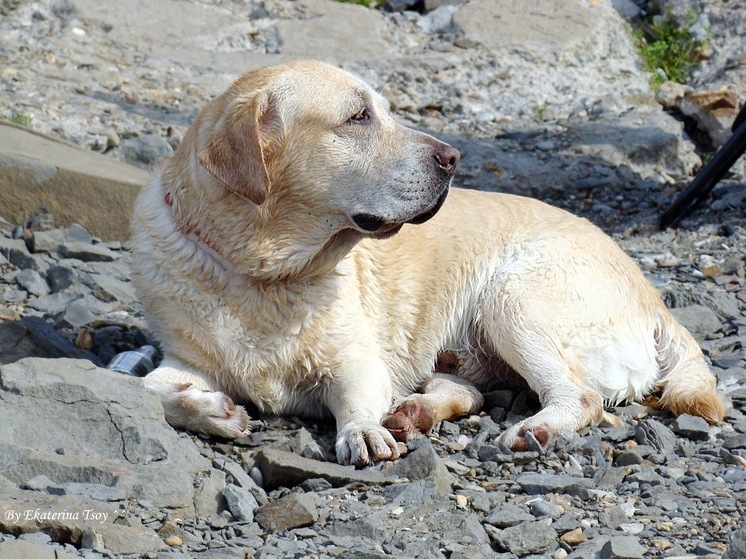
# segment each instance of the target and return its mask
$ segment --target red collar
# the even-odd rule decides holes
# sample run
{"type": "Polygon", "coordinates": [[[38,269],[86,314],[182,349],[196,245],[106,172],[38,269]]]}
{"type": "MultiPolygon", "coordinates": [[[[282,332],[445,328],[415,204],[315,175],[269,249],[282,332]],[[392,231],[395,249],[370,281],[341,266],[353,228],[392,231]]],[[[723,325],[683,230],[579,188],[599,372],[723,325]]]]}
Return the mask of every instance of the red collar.
{"type": "Polygon", "coordinates": [[[179,230],[186,235],[193,235],[197,240],[205,245],[220,256],[224,258],[221,252],[211,243],[201,236],[201,231],[192,227],[189,221],[181,222],[176,214],[176,212],[173,208],[173,200],[170,192],[165,192],[164,199],[165,203],[173,210],[174,216],[179,226],[179,230]]]}

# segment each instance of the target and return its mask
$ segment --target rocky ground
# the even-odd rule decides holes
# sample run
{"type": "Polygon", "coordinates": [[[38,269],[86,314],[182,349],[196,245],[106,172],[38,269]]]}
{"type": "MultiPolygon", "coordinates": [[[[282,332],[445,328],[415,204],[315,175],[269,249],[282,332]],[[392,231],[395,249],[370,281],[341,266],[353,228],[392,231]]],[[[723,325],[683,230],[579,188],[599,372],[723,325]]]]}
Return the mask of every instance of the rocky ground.
{"type": "Polygon", "coordinates": [[[726,102],[746,90],[744,51],[746,12],[738,1],[664,2],[664,13],[706,35],[709,51],[690,79],[691,92],[668,84],[655,99],[623,17],[638,19],[649,6],[642,2],[533,2],[530,10],[510,1],[425,2],[426,12],[391,13],[322,0],[102,2],[3,0],[0,5],[0,116],[143,168],[173,151],[197,110],[243,69],[300,56],[328,59],[362,75],[387,95],[398,118],[456,144],[463,154],[456,182],[461,186],[531,195],[589,218],[615,237],[657,286],[674,313],[697,337],[731,406],[724,424],[713,427],[687,415],[677,418],[635,404],[615,410],[626,426],[563,434],[547,449],[512,454],[496,444],[496,434],[537,407],[531,394],[508,386],[489,394],[482,414],[440,426],[401,460],[357,471],[334,464],[333,425],[293,419],[256,418],[251,437],[232,443],[173,431],[164,423],[158,401],[133,378],[100,369],[117,353],[153,342],[129,280],[127,240],[103,242],[81,226],[57,223],[42,211],[17,222],[0,222],[0,551],[0,557],[124,557],[221,559],[252,557],[595,558],[684,557],[739,559],[746,557],[743,523],[746,504],[746,186],[741,162],[704,203],[675,229],[657,231],[656,219],[724,135],[737,109],[726,102]],[[727,101],[716,109],[700,101],[708,96],[727,101]]]}

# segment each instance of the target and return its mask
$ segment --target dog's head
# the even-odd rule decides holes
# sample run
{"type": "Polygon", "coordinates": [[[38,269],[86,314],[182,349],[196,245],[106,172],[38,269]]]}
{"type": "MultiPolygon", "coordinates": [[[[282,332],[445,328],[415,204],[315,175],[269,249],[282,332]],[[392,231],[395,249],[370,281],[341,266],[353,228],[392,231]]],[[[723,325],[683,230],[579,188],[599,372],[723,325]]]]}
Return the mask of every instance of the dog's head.
{"type": "Polygon", "coordinates": [[[363,82],[346,72],[325,64],[305,61],[263,68],[243,75],[220,97],[206,107],[195,124],[190,165],[197,161],[209,174],[213,183],[252,208],[250,212],[253,225],[285,239],[295,235],[299,242],[322,247],[334,236],[344,232],[379,238],[393,235],[406,223],[420,224],[433,217],[444,201],[459,158],[459,151],[428,135],[400,125],[390,115],[386,101],[363,82]]]}

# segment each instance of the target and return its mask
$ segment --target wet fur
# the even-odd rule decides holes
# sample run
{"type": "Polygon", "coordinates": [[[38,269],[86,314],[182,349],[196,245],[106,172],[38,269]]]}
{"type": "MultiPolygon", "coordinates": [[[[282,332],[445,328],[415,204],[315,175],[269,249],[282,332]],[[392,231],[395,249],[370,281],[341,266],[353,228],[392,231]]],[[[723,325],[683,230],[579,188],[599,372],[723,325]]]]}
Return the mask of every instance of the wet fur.
{"type": "Polygon", "coordinates": [[[201,112],[171,161],[156,171],[137,202],[133,224],[133,275],[150,322],[165,350],[165,361],[145,382],[160,393],[171,424],[232,438],[246,433],[248,415],[231,400],[252,402],[262,413],[313,416],[330,413],[337,419],[337,459],[358,465],[399,456],[399,447],[381,423],[393,405],[406,398],[420,398],[413,410],[430,409],[436,420],[479,410],[481,396],[461,380],[432,382],[437,355],[447,349],[460,356],[457,374],[479,385],[488,382],[492,373],[478,365],[503,361],[534,389],[545,409],[502,435],[504,443],[520,448],[529,430],[542,442],[559,429],[579,429],[602,419],[602,403],[639,399],[662,386],[661,404],[678,413],[695,413],[714,423],[723,417],[723,406],[710,373],[693,338],[673,319],[634,263],[598,228],[561,210],[527,198],[453,189],[438,213],[417,226],[437,210],[453,173],[442,169],[455,150],[429,136],[395,124],[383,100],[355,77],[320,63],[298,62],[248,73],[201,112]],[[368,232],[360,216],[380,216],[382,228],[368,232]]]}

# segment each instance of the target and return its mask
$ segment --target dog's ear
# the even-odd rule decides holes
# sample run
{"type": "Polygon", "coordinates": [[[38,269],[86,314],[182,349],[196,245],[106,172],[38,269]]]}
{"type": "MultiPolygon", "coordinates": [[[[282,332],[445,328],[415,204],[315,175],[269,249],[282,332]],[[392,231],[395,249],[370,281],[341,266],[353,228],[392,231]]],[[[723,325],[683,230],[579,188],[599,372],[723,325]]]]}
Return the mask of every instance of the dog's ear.
{"type": "Polygon", "coordinates": [[[218,130],[210,137],[206,146],[199,155],[200,163],[217,179],[233,192],[246,198],[259,206],[263,203],[270,188],[270,178],[268,174],[266,162],[266,149],[279,134],[282,127],[275,96],[268,94],[258,94],[249,99],[239,97],[232,102],[218,130]]]}

